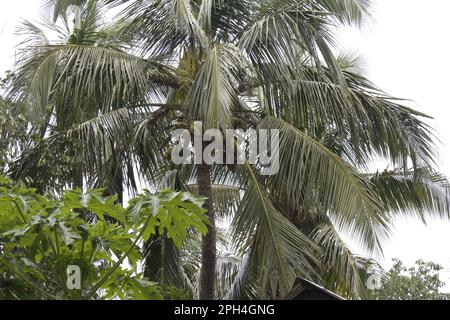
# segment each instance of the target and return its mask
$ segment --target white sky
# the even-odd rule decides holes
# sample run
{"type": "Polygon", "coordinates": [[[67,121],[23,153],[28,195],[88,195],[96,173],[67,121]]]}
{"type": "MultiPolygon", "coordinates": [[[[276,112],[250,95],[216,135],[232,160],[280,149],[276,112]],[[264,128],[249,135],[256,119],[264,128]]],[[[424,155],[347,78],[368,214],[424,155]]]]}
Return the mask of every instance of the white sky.
{"type": "MultiPolygon", "coordinates": [[[[415,101],[415,107],[436,118],[431,124],[437,130],[440,141],[439,150],[441,165],[439,170],[450,176],[450,162],[445,161],[450,158],[450,123],[447,122],[450,114],[448,94],[450,90],[449,78],[450,74],[450,20],[448,16],[450,9],[450,0],[375,0],[374,22],[369,30],[362,32],[351,30],[345,31],[342,36],[342,48],[359,50],[366,59],[369,78],[384,90],[393,95],[415,101]]],[[[406,220],[399,220],[396,224],[391,241],[385,245],[385,257],[382,263],[385,268],[390,267],[392,258],[397,257],[410,266],[418,259],[431,260],[439,263],[446,268],[443,279],[448,285],[446,290],[450,292],[450,222],[430,221],[427,227],[418,221],[410,219],[406,220]]],[[[40,0],[16,0],[12,1],[2,1],[0,7],[0,42],[2,46],[0,53],[0,73],[11,68],[14,58],[14,47],[17,41],[13,33],[20,18],[35,19],[39,17],[40,0]]]]}
{"type": "MultiPolygon", "coordinates": [[[[369,30],[362,32],[350,30],[342,35],[342,47],[361,51],[367,63],[368,77],[381,88],[392,95],[413,100],[415,108],[436,118],[430,124],[437,132],[441,142],[438,146],[440,165],[440,170],[450,177],[450,126],[448,122],[450,114],[448,94],[450,90],[450,36],[450,20],[448,16],[450,9],[450,0],[375,0],[374,22],[369,30]]],[[[384,266],[389,268],[391,259],[397,257],[410,266],[418,259],[430,260],[440,263],[446,269],[441,279],[447,282],[446,290],[450,292],[450,223],[442,221],[430,221],[427,226],[414,219],[400,219],[395,225],[392,239],[385,247],[385,257],[384,266]]]]}

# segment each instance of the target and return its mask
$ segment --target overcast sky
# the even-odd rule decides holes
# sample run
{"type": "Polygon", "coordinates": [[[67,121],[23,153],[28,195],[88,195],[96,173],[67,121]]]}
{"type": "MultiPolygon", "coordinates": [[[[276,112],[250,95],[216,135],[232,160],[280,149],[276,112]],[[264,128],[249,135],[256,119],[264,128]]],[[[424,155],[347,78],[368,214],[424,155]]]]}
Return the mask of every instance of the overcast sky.
{"type": "MultiPolygon", "coordinates": [[[[430,124],[435,128],[441,142],[438,146],[440,165],[440,170],[450,177],[450,125],[449,121],[450,111],[449,95],[450,91],[450,20],[448,16],[450,9],[450,0],[375,0],[374,21],[370,29],[363,32],[349,30],[342,35],[342,47],[361,51],[367,63],[368,77],[386,92],[399,97],[413,100],[414,107],[436,118],[430,124]]],[[[446,290],[450,290],[450,222],[430,221],[427,227],[417,220],[409,219],[397,221],[392,240],[385,246],[385,260],[383,264],[388,267],[392,258],[397,257],[410,264],[419,259],[431,260],[439,263],[446,268],[442,278],[447,282],[446,290]]]]}
{"type": "MultiPolygon", "coordinates": [[[[414,107],[436,118],[431,123],[438,133],[439,140],[440,170],[450,176],[450,152],[449,94],[450,89],[450,20],[447,16],[450,11],[450,0],[375,0],[374,21],[369,30],[362,31],[348,30],[342,33],[342,48],[358,50],[365,56],[369,78],[385,91],[395,96],[414,100],[414,107]]],[[[399,258],[409,265],[420,259],[430,260],[440,263],[446,268],[443,279],[448,284],[446,289],[450,292],[450,222],[430,221],[427,227],[418,221],[410,219],[397,221],[391,241],[385,245],[385,257],[382,265],[389,268],[391,259],[395,257],[399,258]]],[[[2,1],[0,12],[0,42],[2,46],[0,53],[0,73],[10,68],[14,60],[14,48],[16,40],[13,34],[15,27],[21,18],[35,19],[39,17],[40,0],[15,0],[13,1],[2,1]]]]}

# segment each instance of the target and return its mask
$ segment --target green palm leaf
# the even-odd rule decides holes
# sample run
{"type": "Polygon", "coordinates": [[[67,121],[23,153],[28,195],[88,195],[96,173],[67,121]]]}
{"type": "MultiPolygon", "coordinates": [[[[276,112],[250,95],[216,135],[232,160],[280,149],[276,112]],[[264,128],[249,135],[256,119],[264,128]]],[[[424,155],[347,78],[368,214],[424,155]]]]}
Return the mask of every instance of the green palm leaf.
{"type": "Polygon", "coordinates": [[[274,176],[272,180],[274,190],[282,193],[282,197],[295,209],[300,210],[305,207],[307,201],[313,199],[322,205],[325,211],[329,213],[338,227],[343,229],[353,236],[370,251],[376,251],[380,250],[382,240],[387,237],[389,217],[383,212],[382,207],[372,186],[367,180],[343,160],[320,143],[308,135],[278,118],[267,117],[260,126],[260,129],[279,130],[280,136],[280,172],[274,176]]]}
{"type": "Polygon", "coordinates": [[[316,274],[313,264],[317,262],[313,253],[316,248],[306,236],[275,208],[267,192],[258,179],[253,169],[247,163],[248,185],[240,206],[232,225],[232,236],[236,244],[245,251],[251,249],[251,265],[260,267],[259,280],[263,292],[270,288],[275,294],[277,286],[281,291],[285,295],[292,285],[295,278],[299,274],[307,278],[311,278],[316,274]]]}

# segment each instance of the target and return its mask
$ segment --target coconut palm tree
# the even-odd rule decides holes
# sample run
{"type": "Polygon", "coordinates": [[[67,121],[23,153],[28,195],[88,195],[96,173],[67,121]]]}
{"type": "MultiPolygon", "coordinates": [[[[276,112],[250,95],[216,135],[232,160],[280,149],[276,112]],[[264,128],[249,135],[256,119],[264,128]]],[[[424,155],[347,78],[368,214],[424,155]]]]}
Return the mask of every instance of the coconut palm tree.
{"type": "MultiPolygon", "coordinates": [[[[22,174],[36,167],[36,163],[25,159],[38,159],[42,149],[48,149],[62,141],[79,141],[83,175],[107,183],[123,165],[131,189],[135,188],[135,173],[153,188],[168,186],[178,189],[191,189],[208,198],[204,208],[208,210],[209,232],[200,242],[200,261],[196,264],[180,252],[171,249],[163,234],[147,244],[148,270],[159,281],[182,286],[198,281],[199,299],[212,299],[218,295],[236,298],[281,298],[287,294],[297,276],[308,278],[354,297],[360,297],[363,290],[364,267],[369,262],[352,254],[340,236],[340,231],[349,234],[369,253],[381,253],[382,242],[389,236],[389,228],[395,212],[419,212],[422,216],[429,209],[448,217],[448,185],[445,178],[434,172],[434,148],[431,129],[422,121],[427,116],[402,105],[400,101],[381,91],[351,66],[351,59],[334,57],[335,29],[340,25],[362,26],[369,17],[369,0],[157,0],[153,1],[123,0],[85,1],[55,0],[55,14],[64,18],[67,7],[74,4],[85,6],[103,4],[103,8],[121,8],[120,20],[105,27],[109,32],[99,33],[95,24],[95,41],[79,29],[67,44],[26,45],[25,58],[17,70],[11,93],[16,99],[27,103],[35,113],[44,141],[24,155],[17,172],[22,174]],[[172,131],[182,128],[191,130],[195,121],[201,121],[207,129],[262,129],[279,131],[280,169],[274,176],[261,175],[262,163],[241,165],[173,164],[170,155],[173,146],[172,131]],[[231,243],[238,259],[226,259],[227,255],[217,256],[217,236],[216,220],[224,217],[231,220],[231,243]],[[387,160],[395,170],[372,175],[367,173],[370,161],[379,158],[387,160]],[[216,271],[225,268],[226,290],[221,284],[216,291],[216,271]],[[39,119],[56,119],[65,126],[48,125],[51,121],[39,119]],[[200,273],[193,272],[200,265],[200,273]]],[[[122,176],[114,185],[124,185],[122,176]]]]}
{"type": "MultiPolygon", "coordinates": [[[[42,191],[61,192],[65,187],[82,188],[84,183],[91,187],[107,187],[110,193],[118,193],[121,200],[124,183],[134,183],[133,179],[123,181],[131,167],[126,165],[129,161],[120,140],[107,145],[96,146],[102,151],[90,155],[92,161],[102,166],[102,171],[96,166],[86,166],[81,155],[83,151],[80,134],[70,130],[102,114],[115,111],[120,114],[120,109],[126,105],[120,96],[126,96],[127,101],[137,104],[146,102],[134,92],[126,92],[125,83],[117,81],[109,71],[102,75],[110,79],[114,94],[107,96],[101,87],[90,88],[94,91],[85,91],[84,79],[76,78],[75,70],[79,67],[78,49],[88,53],[93,61],[102,59],[102,54],[116,55],[120,57],[123,40],[114,36],[114,26],[105,26],[96,1],[82,1],[80,9],[80,21],[76,23],[60,11],[59,2],[54,3],[54,15],[62,19],[44,20],[43,27],[24,20],[18,29],[20,35],[24,35],[25,39],[19,46],[19,57],[12,83],[9,89],[9,98],[22,104],[22,113],[29,113],[31,122],[29,135],[34,137],[34,143],[24,151],[20,160],[12,170],[13,178],[28,177],[32,179],[33,185],[42,191]],[[58,35],[57,40],[50,40],[47,34],[58,35]]],[[[109,69],[117,69],[117,73],[126,72],[127,65],[110,65],[109,69]]],[[[82,134],[96,134],[86,132],[82,134]]],[[[91,68],[98,67],[92,64],[91,68]]]]}

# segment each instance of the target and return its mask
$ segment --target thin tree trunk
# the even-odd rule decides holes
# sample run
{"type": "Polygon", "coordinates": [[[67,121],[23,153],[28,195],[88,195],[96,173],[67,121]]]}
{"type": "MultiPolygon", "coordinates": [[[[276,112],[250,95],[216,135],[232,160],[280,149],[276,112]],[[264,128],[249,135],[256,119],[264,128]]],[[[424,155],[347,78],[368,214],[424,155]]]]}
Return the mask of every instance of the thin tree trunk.
{"type": "Polygon", "coordinates": [[[79,189],[83,190],[83,173],[81,167],[76,166],[76,167],[72,169],[72,177],[73,189],[79,189]]]}
{"type": "MultiPolygon", "coordinates": [[[[110,174],[111,181],[109,182],[108,191],[110,196],[117,194],[119,199],[117,200],[119,204],[123,205],[124,182],[124,175],[122,169],[122,164],[120,160],[120,156],[118,154],[116,150],[116,146],[113,143],[112,147],[111,145],[112,151],[114,167],[110,174]]],[[[121,150],[119,147],[119,151],[121,150]]]]}
{"type": "Polygon", "coordinates": [[[211,181],[210,178],[210,168],[207,164],[197,165],[197,181],[199,194],[208,198],[204,206],[204,207],[208,212],[209,223],[210,223],[208,232],[206,236],[203,236],[202,247],[202,264],[200,273],[199,296],[200,300],[213,300],[215,296],[216,268],[216,235],[215,214],[213,206],[211,181]]]}

